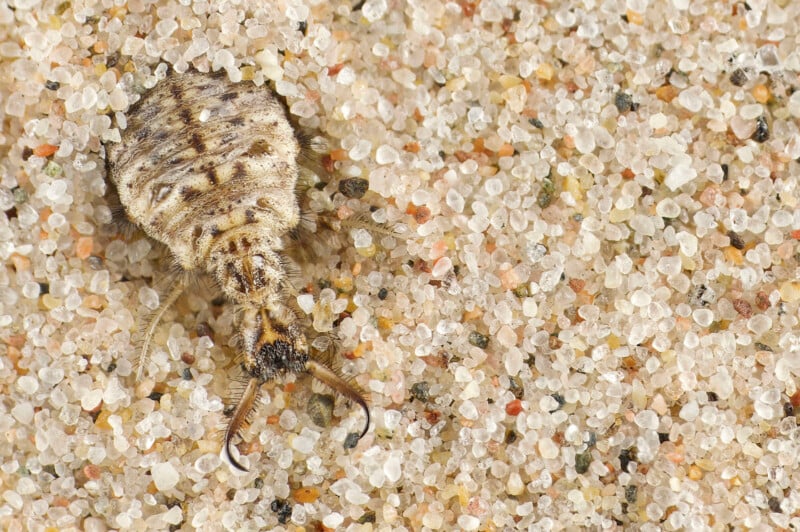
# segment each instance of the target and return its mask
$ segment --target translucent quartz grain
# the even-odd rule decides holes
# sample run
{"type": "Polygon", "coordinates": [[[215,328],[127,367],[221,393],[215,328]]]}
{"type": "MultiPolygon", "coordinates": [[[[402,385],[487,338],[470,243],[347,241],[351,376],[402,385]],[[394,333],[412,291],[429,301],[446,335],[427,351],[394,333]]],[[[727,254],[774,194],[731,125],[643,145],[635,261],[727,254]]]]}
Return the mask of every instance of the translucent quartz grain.
{"type": "Polygon", "coordinates": [[[375,159],[378,164],[393,164],[397,162],[399,158],[399,153],[393,147],[385,145],[381,145],[376,151],[375,159]]]}
{"type": "Polygon", "coordinates": [[[658,202],[656,206],[656,212],[659,216],[667,218],[675,218],[680,215],[681,210],[679,206],[672,198],[666,198],[658,202]]]}
{"type": "Polygon", "coordinates": [[[697,171],[688,165],[679,165],[672,168],[668,173],[664,181],[664,183],[670,190],[675,191],[681,187],[694,180],[697,176],[697,171]]]}
{"type": "Polygon", "coordinates": [[[458,516],[457,523],[460,529],[468,531],[477,530],[480,525],[480,521],[477,517],[465,514],[458,516]]]}
{"type": "Polygon", "coordinates": [[[368,140],[361,139],[355,145],[348,154],[349,158],[355,161],[359,161],[368,155],[373,145],[368,140]]]}

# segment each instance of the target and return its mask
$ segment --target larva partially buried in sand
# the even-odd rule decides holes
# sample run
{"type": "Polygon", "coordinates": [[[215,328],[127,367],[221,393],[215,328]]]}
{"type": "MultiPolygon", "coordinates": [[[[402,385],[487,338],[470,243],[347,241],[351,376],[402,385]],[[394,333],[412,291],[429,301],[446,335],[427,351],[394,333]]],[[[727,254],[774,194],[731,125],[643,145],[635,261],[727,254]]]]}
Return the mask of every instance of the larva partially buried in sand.
{"type": "MultiPolygon", "coordinates": [[[[248,82],[232,83],[225,74],[188,73],[168,75],[131,107],[120,142],[106,144],[107,173],[129,220],[170,250],[176,264],[185,272],[211,275],[227,298],[238,307],[238,336],[247,383],[228,423],[224,437],[224,451],[233,466],[246,470],[231,454],[232,440],[244,425],[254,407],[260,386],[282,374],[307,372],[363,408],[367,419],[360,438],[369,428],[369,411],[363,394],[328,365],[311,358],[306,335],[294,311],[286,304],[287,278],[283,250],[290,232],[297,227],[300,217],[296,193],[302,150],[308,149],[287,118],[285,109],[270,89],[248,82]]],[[[180,282],[165,299],[147,332],[140,362],[140,371],[156,324],[164,309],[173,303],[186,286],[180,282]]]]}

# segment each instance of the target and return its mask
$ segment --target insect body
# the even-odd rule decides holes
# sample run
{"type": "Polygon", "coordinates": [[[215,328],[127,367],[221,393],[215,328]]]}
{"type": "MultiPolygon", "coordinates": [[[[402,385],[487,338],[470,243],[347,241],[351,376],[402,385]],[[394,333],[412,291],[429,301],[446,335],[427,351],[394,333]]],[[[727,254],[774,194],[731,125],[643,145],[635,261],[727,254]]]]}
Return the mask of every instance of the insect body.
{"type": "MultiPolygon", "coordinates": [[[[244,424],[255,403],[260,385],[286,372],[307,372],[363,407],[368,419],[362,437],[369,425],[369,412],[362,394],[330,368],[310,357],[307,339],[293,310],[286,305],[287,282],[282,252],[287,234],[298,225],[299,211],[295,190],[299,173],[298,158],[303,148],[282,106],[270,90],[247,83],[231,83],[226,77],[193,72],[169,75],[131,107],[121,142],[107,145],[107,169],[128,218],[151,237],[167,245],[181,270],[211,275],[227,298],[238,306],[239,341],[248,382],[226,428],[224,449],[233,466],[245,470],[230,454],[231,441],[244,424]]],[[[183,287],[179,287],[167,300],[166,306],[175,300],[183,287]]],[[[149,342],[154,324],[144,341],[149,342]]]]}

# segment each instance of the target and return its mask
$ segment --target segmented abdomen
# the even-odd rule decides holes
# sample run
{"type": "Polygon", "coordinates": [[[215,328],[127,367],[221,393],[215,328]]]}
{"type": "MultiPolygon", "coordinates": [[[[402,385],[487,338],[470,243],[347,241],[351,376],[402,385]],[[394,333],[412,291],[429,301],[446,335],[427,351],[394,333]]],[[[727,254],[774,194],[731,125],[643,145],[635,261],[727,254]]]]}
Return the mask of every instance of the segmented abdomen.
{"type": "Polygon", "coordinates": [[[220,277],[228,276],[231,286],[244,297],[275,275],[280,276],[279,267],[263,250],[278,250],[282,236],[298,223],[298,207],[294,192],[298,174],[297,159],[300,147],[282,105],[268,88],[256,86],[249,82],[231,83],[226,76],[190,72],[170,75],[142,97],[128,112],[128,123],[120,142],[107,144],[109,173],[129,218],[153,238],[168,246],[184,270],[203,270],[220,277]],[[266,261],[269,267],[262,271],[259,266],[266,261]]]}

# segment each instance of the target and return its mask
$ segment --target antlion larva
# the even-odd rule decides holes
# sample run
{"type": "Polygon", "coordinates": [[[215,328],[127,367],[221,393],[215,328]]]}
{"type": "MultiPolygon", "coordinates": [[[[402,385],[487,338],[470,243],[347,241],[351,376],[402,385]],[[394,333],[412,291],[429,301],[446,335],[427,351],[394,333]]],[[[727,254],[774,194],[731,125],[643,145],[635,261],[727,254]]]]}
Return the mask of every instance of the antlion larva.
{"type": "MultiPolygon", "coordinates": [[[[254,407],[261,385],[286,372],[307,372],[363,408],[367,418],[361,437],[369,427],[369,411],[363,395],[329,366],[310,357],[307,337],[296,315],[286,302],[288,283],[283,252],[289,233],[298,225],[300,214],[295,190],[299,173],[298,160],[307,144],[290,123],[283,105],[269,89],[249,82],[233,83],[223,74],[188,73],[168,75],[130,108],[120,142],[107,144],[107,171],[128,219],[151,237],[168,247],[178,268],[188,273],[211,275],[226,297],[238,307],[238,337],[247,384],[231,416],[224,437],[224,453],[235,467],[246,470],[231,454],[232,440],[243,426],[254,407]]],[[[186,285],[179,282],[162,304],[146,334],[140,362],[140,373],[155,326],[164,310],[175,301],[186,285]]]]}

